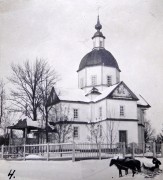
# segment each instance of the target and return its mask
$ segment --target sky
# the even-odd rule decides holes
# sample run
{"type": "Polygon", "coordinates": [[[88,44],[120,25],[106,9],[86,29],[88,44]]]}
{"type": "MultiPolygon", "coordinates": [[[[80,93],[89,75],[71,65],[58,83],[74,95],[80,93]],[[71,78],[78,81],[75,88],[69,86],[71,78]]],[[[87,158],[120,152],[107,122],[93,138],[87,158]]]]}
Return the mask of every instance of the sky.
{"type": "Polygon", "coordinates": [[[163,1],[161,0],[81,0],[72,1],[68,0],[0,0],[0,78],[6,79],[11,73],[10,63],[22,64],[27,58],[33,63],[37,57],[47,60],[51,67],[55,68],[61,79],[58,84],[58,87],[77,88],[77,70],[80,62],[83,56],[92,50],[93,46],[91,37],[96,32],[94,28],[97,20],[98,10],[99,8],[100,20],[103,27],[102,31],[106,39],[105,44],[105,48],[111,52],[116,59],[121,70],[121,78],[127,85],[130,89],[142,95],[147,100],[151,107],[147,114],[147,119],[151,120],[153,126],[157,132],[161,132],[163,121],[163,95],[162,91],[163,87],[163,64],[162,60],[163,54],[163,1]]]}

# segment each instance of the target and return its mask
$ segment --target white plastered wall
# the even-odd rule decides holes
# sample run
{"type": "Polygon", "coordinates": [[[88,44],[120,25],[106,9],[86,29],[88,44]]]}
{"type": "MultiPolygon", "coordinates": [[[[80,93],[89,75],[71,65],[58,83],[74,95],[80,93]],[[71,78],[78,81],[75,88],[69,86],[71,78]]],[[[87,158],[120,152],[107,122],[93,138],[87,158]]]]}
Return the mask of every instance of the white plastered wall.
{"type": "Polygon", "coordinates": [[[91,67],[87,67],[82,70],[78,72],[78,88],[82,88],[84,89],[86,93],[90,91],[91,90],[93,86],[92,85],[91,78],[92,76],[96,76],[97,80],[96,88],[100,89],[98,90],[100,91],[104,90],[107,86],[107,76],[111,76],[112,80],[112,84],[115,84],[119,82],[120,80],[120,73],[116,68],[103,66],[95,66],[91,67]],[[83,87],[81,87],[81,78],[83,82],[83,87]]]}

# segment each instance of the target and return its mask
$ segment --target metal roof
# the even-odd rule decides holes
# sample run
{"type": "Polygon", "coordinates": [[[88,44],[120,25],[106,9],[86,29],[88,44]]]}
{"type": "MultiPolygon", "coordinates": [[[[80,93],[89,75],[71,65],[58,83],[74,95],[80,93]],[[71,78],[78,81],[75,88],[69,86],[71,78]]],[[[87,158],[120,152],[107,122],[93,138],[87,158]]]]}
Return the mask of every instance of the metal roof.
{"type": "Polygon", "coordinates": [[[101,49],[94,49],[83,57],[80,63],[78,71],[79,71],[85,68],[85,67],[89,67],[93,66],[102,65],[110,67],[113,67],[120,71],[118,64],[116,60],[110,52],[103,48],[101,49]]]}

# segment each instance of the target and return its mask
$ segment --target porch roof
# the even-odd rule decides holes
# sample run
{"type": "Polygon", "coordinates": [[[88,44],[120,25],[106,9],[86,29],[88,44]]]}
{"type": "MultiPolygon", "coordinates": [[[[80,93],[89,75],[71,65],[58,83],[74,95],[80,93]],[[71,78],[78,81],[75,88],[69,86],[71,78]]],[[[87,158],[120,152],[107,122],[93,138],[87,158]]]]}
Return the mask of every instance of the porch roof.
{"type": "Polygon", "coordinates": [[[38,122],[37,121],[33,121],[29,119],[27,121],[27,118],[23,119],[24,120],[20,119],[17,123],[7,127],[9,129],[22,130],[27,129],[32,130],[36,130],[41,129],[41,128],[38,122]]]}

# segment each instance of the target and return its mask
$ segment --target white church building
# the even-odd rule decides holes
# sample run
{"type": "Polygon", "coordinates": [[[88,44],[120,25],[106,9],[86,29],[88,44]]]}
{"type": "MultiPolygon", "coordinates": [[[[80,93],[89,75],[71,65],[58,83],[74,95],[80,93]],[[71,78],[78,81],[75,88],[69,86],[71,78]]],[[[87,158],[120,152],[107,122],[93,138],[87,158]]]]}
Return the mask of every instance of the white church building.
{"type": "Polygon", "coordinates": [[[68,121],[72,124],[73,130],[72,136],[69,140],[70,142],[72,137],[75,142],[80,142],[101,141],[105,143],[111,143],[115,144],[120,142],[133,143],[131,142],[140,143],[144,143],[144,126],[145,112],[150,106],[144,98],[131,90],[124,82],[120,80],[120,75],[121,71],[115,58],[109,51],[105,49],[105,37],[101,31],[102,27],[99,20],[99,15],[95,27],[96,31],[92,38],[93,43],[93,47],[92,51],[85,55],[82,59],[77,70],[78,76],[78,89],[61,89],[59,92],[53,88],[49,97],[48,103],[49,107],[55,107],[55,114],[53,110],[49,122],[52,125],[58,121],[57,116],[62,116],[66,117],[66,121],[68,121]]]}

